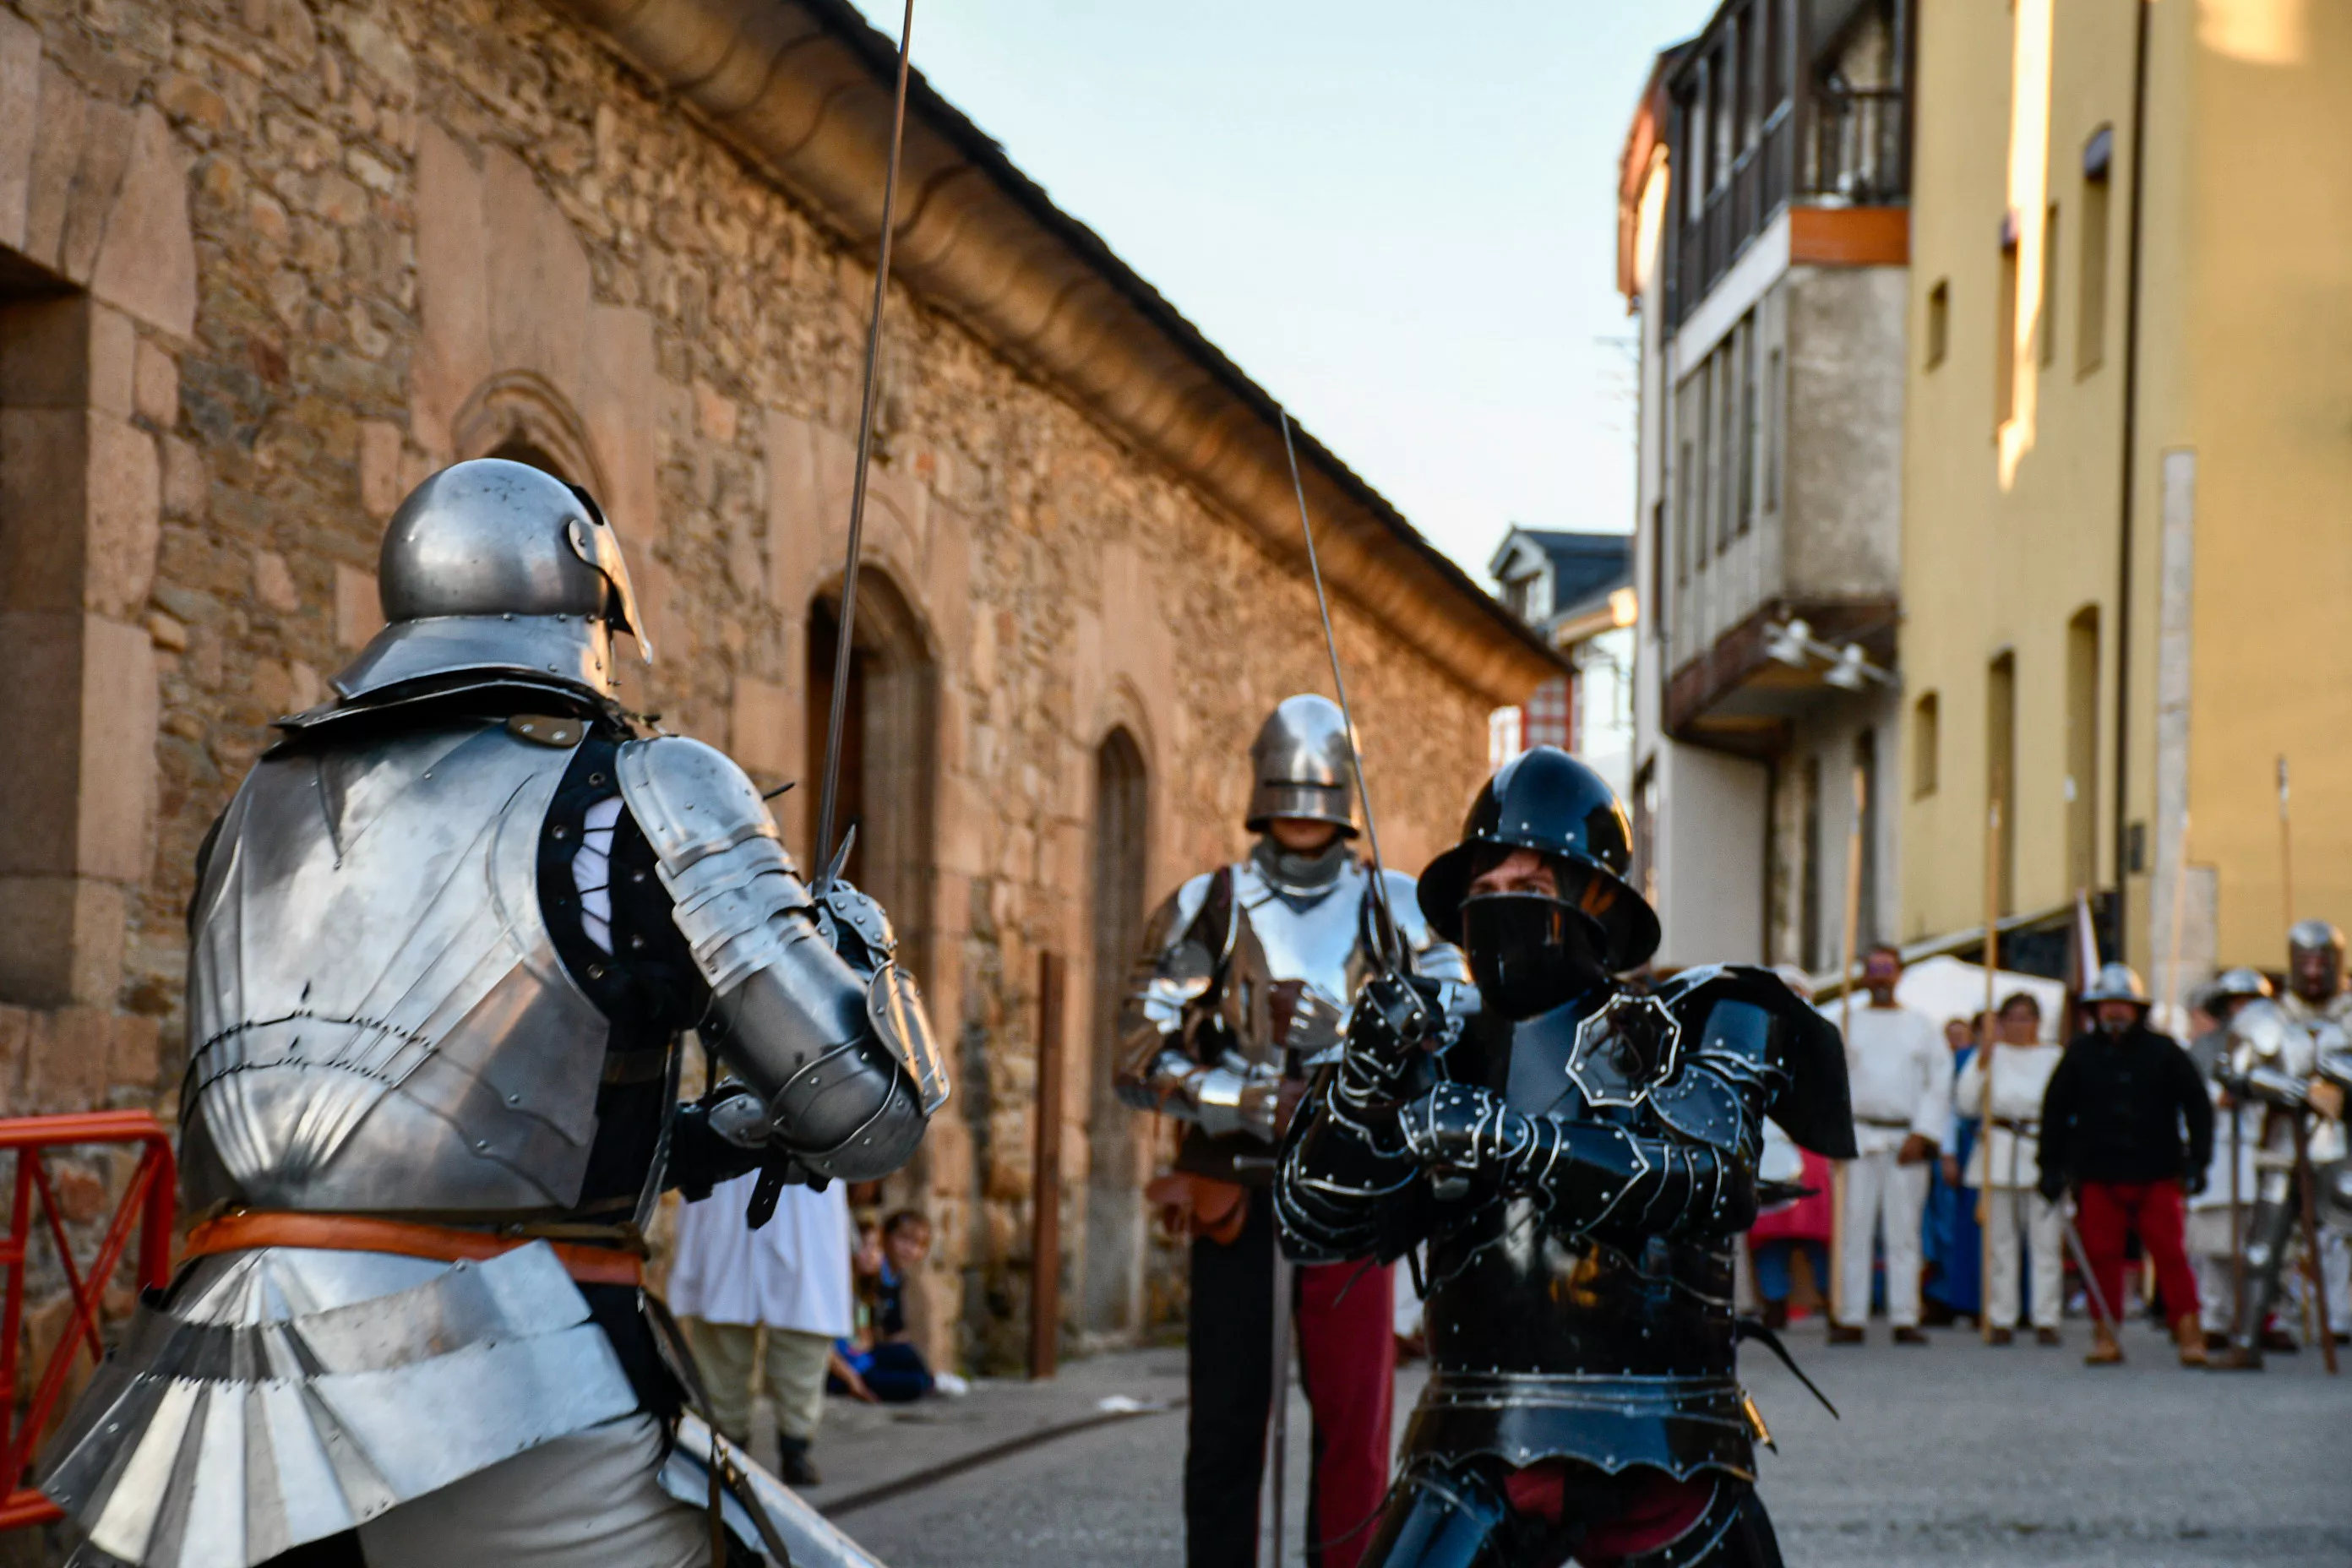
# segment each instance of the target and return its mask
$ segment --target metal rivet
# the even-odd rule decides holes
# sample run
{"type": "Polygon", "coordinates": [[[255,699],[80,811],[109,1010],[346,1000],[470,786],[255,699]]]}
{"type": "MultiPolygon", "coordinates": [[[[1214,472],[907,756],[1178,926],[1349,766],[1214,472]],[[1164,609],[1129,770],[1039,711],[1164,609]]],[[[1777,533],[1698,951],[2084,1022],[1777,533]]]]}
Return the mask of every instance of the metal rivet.
{"type": "Polygon", "coordinates": [[[521,1102],[520,1093],[509,1093],[506,1097],[507,1102],[510,1105],[518,1105],[521,1102]]]}
{"type": "Polygon", "coordinates": [[[490,1146],[488,1140],[478,1140],[474,1145],[478,1152],[487,1152],[490,1146]]]}

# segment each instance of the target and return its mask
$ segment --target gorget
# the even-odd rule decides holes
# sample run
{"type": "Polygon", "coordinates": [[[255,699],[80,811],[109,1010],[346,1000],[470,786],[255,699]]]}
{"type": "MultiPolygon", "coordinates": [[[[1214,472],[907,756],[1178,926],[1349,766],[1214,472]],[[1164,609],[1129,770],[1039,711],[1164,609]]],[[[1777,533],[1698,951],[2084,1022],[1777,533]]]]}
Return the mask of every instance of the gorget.
{"type": "Polygon", "coordinates": [[[526,738],[520,721],[461,722],[337,746],[289,746],[257,763],[223,818],[194,905],[188,996],[192,1052],[184,1089],[183,1183],[186,1205],[349,1212],[508,1213],[569,1209],[578,1199],[593,1137],[607,1021],[562,970],[541,913],[536,868],[551,802],[575,748],[526,738]]]}
{"type": "Polygon", "coordinates": [[[639,1403],[611,1343],[551,1247],[536,1242],[480,1263],[448,1263],[378,1254],[271,1248],[201,1258],[186,1268],[161,1306],[143,1304],[47,1449],[37,1484],[111,1558],[144,1568],[250,1568],[305,1543],[332,1536],[526,1450],[632,1413],[639,1403]]]}

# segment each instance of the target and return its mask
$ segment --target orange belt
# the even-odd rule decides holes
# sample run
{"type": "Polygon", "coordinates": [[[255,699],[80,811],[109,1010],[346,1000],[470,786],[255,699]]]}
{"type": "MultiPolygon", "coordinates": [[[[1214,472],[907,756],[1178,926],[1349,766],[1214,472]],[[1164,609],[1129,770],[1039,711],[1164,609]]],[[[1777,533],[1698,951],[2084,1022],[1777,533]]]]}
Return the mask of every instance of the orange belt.
{"type": "MultiPolygon", "coordinates": [[[[486,1260],[546,1237],[507,1236],[431,1224],[344,1215],[274,1211],[237,1211],[199,1224],[189,1231],[183,1257],[193,1258],[272,1247],[382,1253],[448,1262],[486,1260]]],[[[642,1286],[643,1258],[615,1247],[551,1240],[547,1241],[573,1280],[584,1284],[642,1286]]]]}

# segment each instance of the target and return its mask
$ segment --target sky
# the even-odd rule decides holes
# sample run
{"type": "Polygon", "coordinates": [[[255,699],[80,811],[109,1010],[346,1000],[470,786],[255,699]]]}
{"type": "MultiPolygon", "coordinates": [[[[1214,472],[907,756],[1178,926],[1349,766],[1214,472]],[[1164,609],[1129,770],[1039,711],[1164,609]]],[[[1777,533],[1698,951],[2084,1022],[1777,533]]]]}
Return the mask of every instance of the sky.
{"type": "MultiPolygon", "coordinates": [[[[1400,0],[916,0],[912,61],[1021,166],[1446,552],[1479,578],[1507,525],[1619,531],[1632,528],[1635,324],[1615,289],[1616,182],[1622,142],[1654,52],[1704,23],[1714,0],[1483,0],[1475,5],[1400,0]]],[[[898,0],[855,0],[871,21],[896,37],[898,0]]]]}

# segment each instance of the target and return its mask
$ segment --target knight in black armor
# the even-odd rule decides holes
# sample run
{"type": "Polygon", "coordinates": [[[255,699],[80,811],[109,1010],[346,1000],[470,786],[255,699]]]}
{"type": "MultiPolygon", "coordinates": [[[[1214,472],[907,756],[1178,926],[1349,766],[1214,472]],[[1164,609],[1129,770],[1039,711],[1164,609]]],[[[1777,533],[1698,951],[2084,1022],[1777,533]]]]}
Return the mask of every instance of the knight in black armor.
{"type": "Polygon", "coordinates": [[[1604,780],[1562,751],[1542,746],[1506,764],[1477,795],[1459,844],[1431,863],[1417,890],[1432,931],[1461,941],[1482,1003],[1456,1025],[1412,977],[1386,975],[1368,983],[1352,1011],[1341,1059],[1319,1082],[1286,1143],[1275,1195],[1286,1249],[1302,1261],[1398,1258],[1425,1241],[1431,1376],[1406,1437],[1402,1472],[1363,1563],[1381,1568],[1529,1568],[1581,1557],[1650,1567],[1779,1563],[1771,1528],[1753,1489],[1759,1422],[1737,1376],[1733,1247],[1758,1210],[1757,1164],[1768,1113],[1800,1144],[1834,1159],[1853,1154],[1843,1056],[1835,1031],[1766,969],[1709,966],[1644,991],[1613,978],[1645,963],[1660,936],[1655,914],[1627,879],[1631,834],[1622,805],[1604,780]]]}
{"type": "Polygon", "coordinates": [[[613,699],[614,634],[647,643],[617,538],[589,496],[531,467],[482,459],[430,477],[393,517],[381,552],[384,626],[313,710],[287,719],[203,845],[189,918],[188,1063],[180,1100],[187,1259],[170,1286],[144,1304],[52,1444],[38,1484],[86,1533],[77,1564],[696,1566],[712,1562],[715,1506],[733,1543],[809,1565],[852,1560],[853,1550],[773,1483],[759,1484],[680,1409],[691,1371],[666,1347],[642,1285],[645,1230],[666,1184],[696,1191],[755,1168],[793,1182],[878,1178],[907,1160],[947,1089],[927,1021],[880,909],[843,881],[813,887],[798,875],[757,788],[725,754],[691,739],[645,733],[613,699]],[[725,1072],[710,1095],[679,1106],[680,1037],[695,1027],[725,1072]]]}

